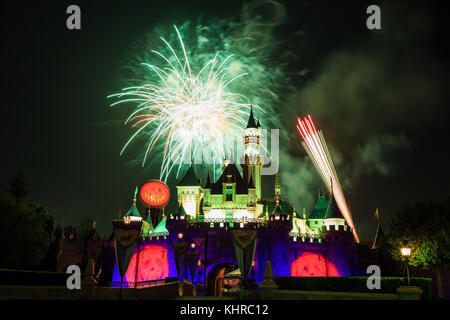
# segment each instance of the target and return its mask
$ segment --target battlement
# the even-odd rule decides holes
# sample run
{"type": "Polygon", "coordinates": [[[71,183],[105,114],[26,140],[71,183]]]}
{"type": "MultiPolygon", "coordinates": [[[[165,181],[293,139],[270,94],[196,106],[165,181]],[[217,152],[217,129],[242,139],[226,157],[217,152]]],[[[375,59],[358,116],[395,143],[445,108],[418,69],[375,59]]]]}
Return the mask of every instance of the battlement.
{"type": "Polygon", "coordinates": [[[345,232],[352,233],[352,228],[346,225],[324,225],[319,228],[319,232],[321,233],[338,232],[345,232]]]}
{"type": "Polygon", "coordinates": [[[271,215],[268,220],[269,220],[269,222],[275,221],[273,222],[282,221],[292,221],[291,216],[287,215],[271,215]]]}

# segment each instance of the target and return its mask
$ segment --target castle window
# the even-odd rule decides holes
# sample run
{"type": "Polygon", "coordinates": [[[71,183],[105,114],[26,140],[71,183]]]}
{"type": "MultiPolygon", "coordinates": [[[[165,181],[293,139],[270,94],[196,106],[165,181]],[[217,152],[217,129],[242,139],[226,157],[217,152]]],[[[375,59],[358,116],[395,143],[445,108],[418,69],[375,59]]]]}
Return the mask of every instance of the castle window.
{"type": "Polygon", "coordinates": [[[227,185],[226,190],[226,201],[232,201],[233,195],[233,193],[232,186],[227,185]]]}
{"type": "Polygon", "coordinates": [[[231,222],[233,218],[233,212],[231,211],[227,211],[226,214],[226,218],[227,222],[231,222]]]}

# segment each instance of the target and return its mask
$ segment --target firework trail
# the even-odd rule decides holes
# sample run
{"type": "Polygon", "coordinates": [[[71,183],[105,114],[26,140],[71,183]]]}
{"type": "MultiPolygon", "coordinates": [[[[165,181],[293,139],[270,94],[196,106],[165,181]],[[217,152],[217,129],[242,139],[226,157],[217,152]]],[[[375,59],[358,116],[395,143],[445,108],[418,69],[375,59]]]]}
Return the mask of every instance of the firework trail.
{"type": "MultiPolygon", "coordinates": [[[[124,123],[132,123],[137,130],[126,143],[122,149],[121,154],[136,137],[148,134],[148,144],[142,162],[143,167],[148,156],[156,146],[163,146],[163,153],[160,178],[166,181],[174,166],[178,164],[177,177],[183,163],[190,163],[194,154],[199,154],[207,163],[218,164],[228,155],[233,148],[234,141],[242,138],[250,107],[245,96],[241,94],[231,92],[228,87],[237,79],[247,74],[241,73],[231,77],[226,73],[231,68],[227,64],[232,56],[231,54],[219,62],[218,53],[198,70],[192,67],[180,33],[175,26],[175,29],[183,57],[178,56],[173,46],[162,37],[161,38],[170,52],[171,56],[166,56],[158,51],[152,50],[153,53],[163,59],[167,66],[161,67],[152,64],[141,63],[157,76],[155,80],[139,86],[124,88],[121,93],[109,95],[120,100],[110,105],[132,102],[138,105],[124,123]]],[[[253,107],[262,110],[258,106],[253,107]]]]}
{"type": "Polygon", "coordinates": [[[354,227],[353,220],[342,190],[338,177],[322,132],[317,130],[310,115],[302,120],[298,117],[298,123],[297,128],[303,140],[302,144],[305,150],[312,161],[327,188],[334,198],[348,225],[352,228],[354,236],[357,242],[359,242],[358,236],[354,227]]]}

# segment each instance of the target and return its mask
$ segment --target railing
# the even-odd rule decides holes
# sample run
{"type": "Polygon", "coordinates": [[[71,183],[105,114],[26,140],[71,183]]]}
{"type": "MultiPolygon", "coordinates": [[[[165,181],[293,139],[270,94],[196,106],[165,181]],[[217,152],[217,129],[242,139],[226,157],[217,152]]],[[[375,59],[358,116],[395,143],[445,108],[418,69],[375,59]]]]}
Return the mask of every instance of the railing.
{"type": "Polygon", "coordinates": [[[164,239],[168,236],[169,236],[169,232],[150,232],[148,233],[142,234],[142,238],[151,238],[155,237],[159,238],[160,237],[164,239]]]}
{"type": "Polygon", "coordinates": [[[289,235],[290,237],[299,239],[303,238],[310,239],[322,239],[323,237],[321,235],[317,234],[302,233],[294,232],[290,232],[289,235]]]}
{"type": "Polygon", "coordinates": [[[239,218],[231,218],[233,219],[227,218],[206,218],[200,222],[209,223],[238,223],[236,224],[243,223],[245,224],[250,223],[264,224],[264,219],[258,218],[245,218],[247,219],[239,218]]]}
{"type": "Polygon", "coordinates": [[[156,285],[167,283],[165,278],[160,280],[154,280],[138,282],[132,282],[122,281],[124,282],[116,281],[111,281],[109,284],[110,287],[115,288],[121,288],[119,287],[126,288],[141,288],[148,287],[156,285]]]}

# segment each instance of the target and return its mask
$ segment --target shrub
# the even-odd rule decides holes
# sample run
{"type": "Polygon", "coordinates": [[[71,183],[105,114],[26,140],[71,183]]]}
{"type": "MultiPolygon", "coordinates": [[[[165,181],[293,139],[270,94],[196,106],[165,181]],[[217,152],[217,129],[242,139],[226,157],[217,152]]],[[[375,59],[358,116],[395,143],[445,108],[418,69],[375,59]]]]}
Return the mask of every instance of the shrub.
{"type": "MultiPolygon", "coordinates": [[[[286,276],[284,277],[275,277],[275,281],[281,290],[293,290],[316,291],[341,292],[355,292],[378,293],[396,293],[396,289],[404,284],[404,278],[398,277],[381,277],[381,290],[376,289],[372,290],[368,289],[366,284],[368,277],[290,277],[286,276]]],[[[431,300],[432,284],[431,278],[411,278],[411,286],[419,286],[423,291],[423,299],[431,300]]]]}

